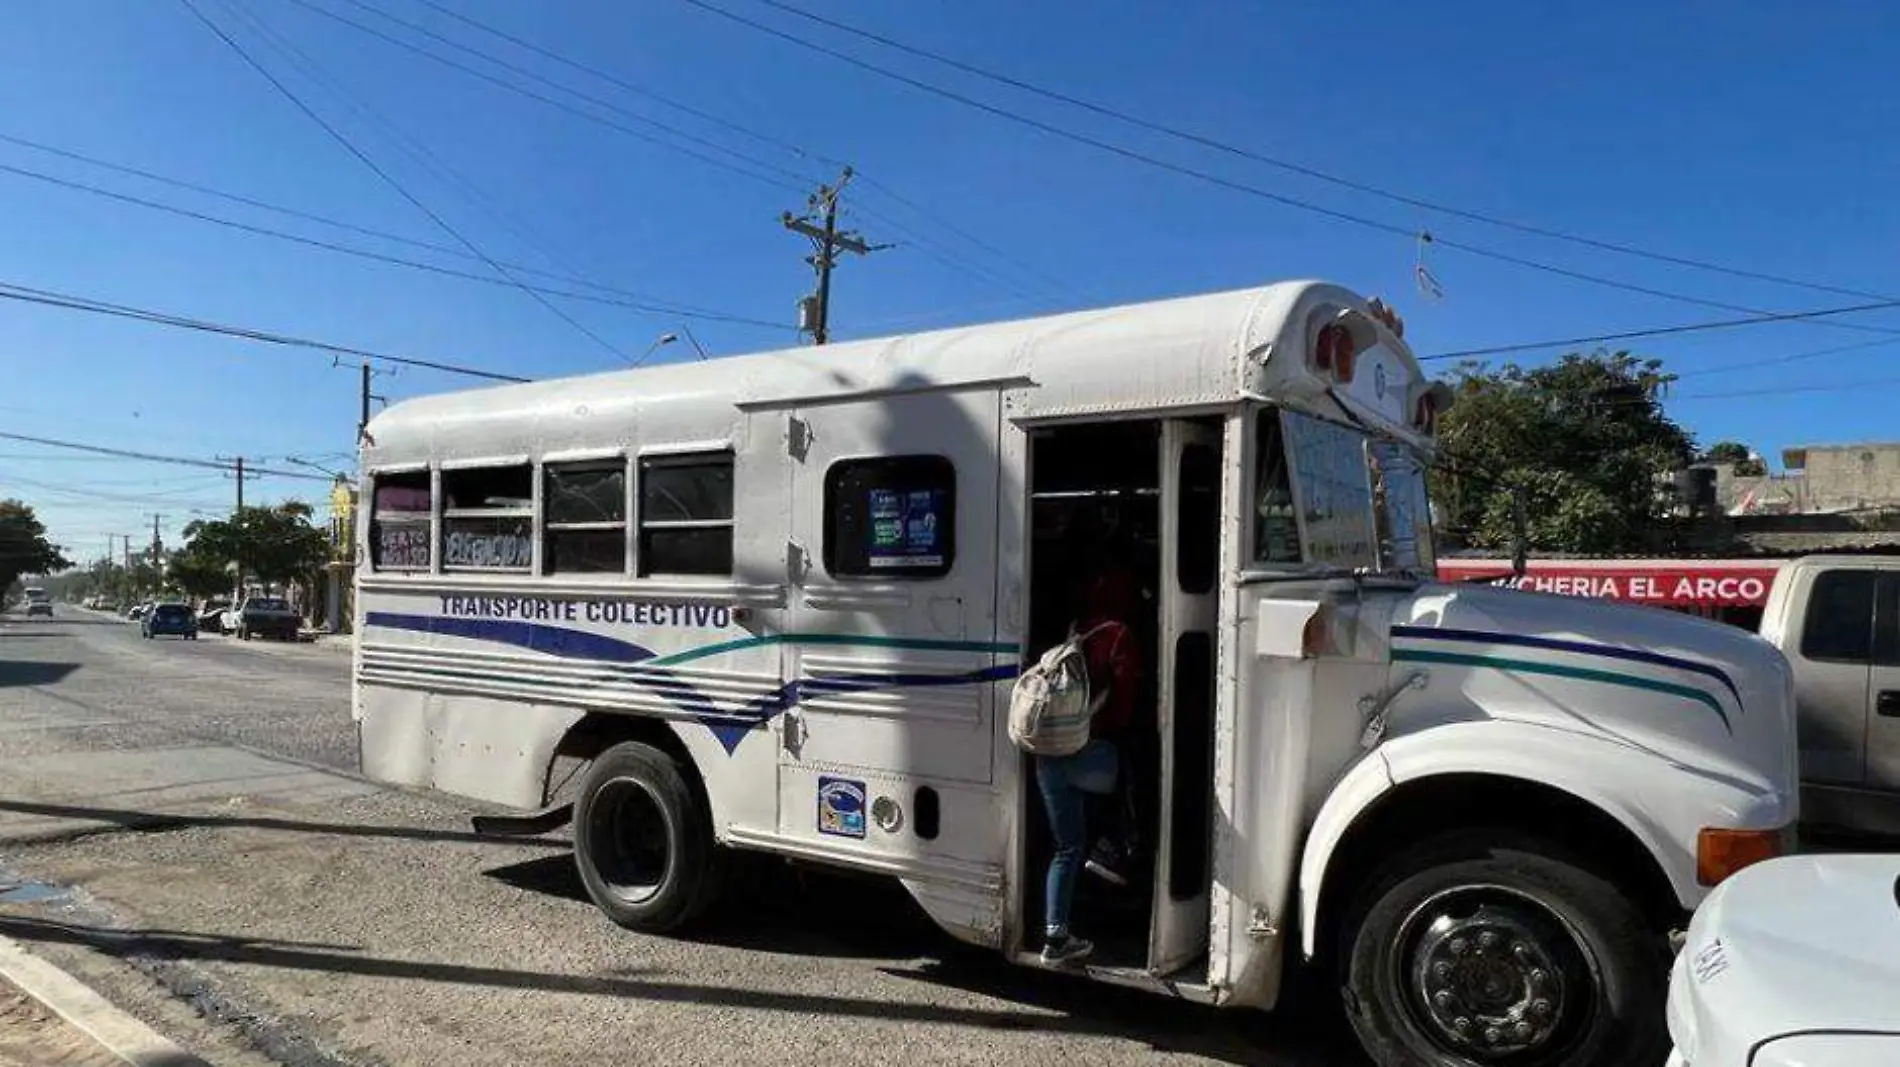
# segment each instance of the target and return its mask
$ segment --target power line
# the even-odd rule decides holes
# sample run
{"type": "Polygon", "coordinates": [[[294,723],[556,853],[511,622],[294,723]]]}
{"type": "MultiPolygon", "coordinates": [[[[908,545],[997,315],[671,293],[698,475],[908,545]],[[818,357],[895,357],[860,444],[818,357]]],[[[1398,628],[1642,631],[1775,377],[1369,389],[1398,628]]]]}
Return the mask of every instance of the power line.
{"type": "Polygon", "coordinates": [[[0,460],[28,461],[41,462],[97,462],[84,456],[57,455],[38,453],[0,453],[0,460]]]}
{"type": "Polygon", "coordinates": [[[1875,385],[1900,384],[1900,377],[1875,377],[1848,383],[1825,383],[1810,385],[1789,385],[1708,393],[1688,394],[1672,398],[1678,400],[1695,400],[1728,399],[1758,396],[1775,396],[1792,393],[1820,393],[1860,391],[1875,385]]]}
{"type": "MultiPolygon", "coordinates": [[[[846,165],[842,160],[660,94],[608,71],[578,61],[431,0],[415,0],[433,11],[536,55],[707,122],[780,149],[800,159],[839,169],[846,165]]],[[[1032,277],[1065,290],[1066,285],[938,215],[921,204],[858,170],[857,179],[928,221],[1032,277]]],[[[450,40],[411,23],[407,23],[358,0],[344,0],[356,7],[371,11],[459,49],[501,63],[493,57],[450,40]]],[[[969,267],[942,256],[934,256],[947,265],[975,274],[969,267]]],[[[592,98],[533,75],[527,75],[588,100],[592,98]]]]}
{"type": "MultiPolygon", "coordinates": [[[[1072,294],[1076,291],[1064,282],[1038,269],[941,217],[915,201],[898,193],[888,185],[859,172],[858,179],[884,196],[907,208],[918,216],[992,256],[1001,263],[1007,264],[1045,288],[1072,294]]],[[[946,253],[932,251],[912,230],[911,234],[915,244],[939,260],[980,278],[1020,291],[1020,287],[992,272],[988,272],[952,257],[946,253]]],[[[860,205],[857,210],[879,217],[887,226],[901,230],[906,228],[885,216],[879,216],[860,205]]]]}
{"type": "Polygon", "coordinates": [[[522,383],[532,379],[453,364],[397,355],[251,328],[103,301],[0,281],[0,299],[11,300],[92,313],[276,345],[314,350],[337,355],[346,355],[501,382],[522,383]]]}
{"type": "MultiPolygon", "coordinates": [[[[1413,240],[1422,236],[1416,230],[1320,205],[1125,147],[992,104],[876,64],[733,12],[704,0],[682,0],[688,4],[766,34],[900,83],[1033,129],[1149,166],[1337,221],[1413,240]]],[[[1674,292],[1550,264],[1466,242],[1431,236],[1433,244],[1520,267],[1619,290],[1723,310],[1762,314],[1759,309],[1674,292]]],[[[1895,332],[1885,328],[1848,323],[1829,323],[1842,328],[1895,332]]]]}
{"type": "Polygon", "coordinates": [[[757,0],[761,4],[804,19],[936,63],[1133,126],[1332,185],[1401,204],[1475,222],[1627,256],[1749,279],[1841,295],[1882,299],[1887,295],[1683,257],[1513,220],[1408,195],[1265,154],[1187,130],[1148,119],[1014,77],[805,10],[779,0],[757,0]]]}
{"type": "Polygon", "coordinates": [[[1805,351],[1793,354],[1739,362],[1727,363],[1716,367],[1693,369],[1674,373],[1677,378],[1692,377],[1717,373],[1729,374],[1735,371],[1794,363],[1849,352],[1900,344],[1900,338],[1890,339],[1878,339],[1805,351]]]}
{"type": "Polygon", "coordinates": [[[201,211],[184,208],[26,168],[0,163],[0,173],[6,173],[76,191],[250,234],[267,237],[376,262],[489,285],[525,288],[541,293],[659,315],[775,328],[781,328],[781,324],[718,312],[693,309],[638,299],[639,294],[628,293],[622,299],[522,283],[380,252],[249,223],[201,211]]]}
{"type": "Polygon", "coordinates": [[[405,245],[472,259],[478,258],[462,249],[351,223],[328,216],[297,209],[93,156],[1,132],[0,141],[74,161],[248,206],[405,245]]]}
{"type": "Polygon", "coordinates": [[[243,470],[247,474],[305,480],[331,482],[329,477],[310,473],[244,466],[213,460],[165,455],[105,446],[59,440],[4,431],[0,431],[1,439],[128,459],[225,471],[243,470]]]}
{"type": "MultiPolygon", "coordinates": [[[[755,180],[782,187],[788,184],[619,124],[439,54],[303,0],[289,0],[293,4],[401,48],[500,87],[560,109],[568,113],[755,180]]],[[[609,111],[785,176],[794,187],[801,187],[805,177],[794,171],[747,155],[723,145],[631,111],[606,100],[553,81],[534,72],[355,0],[345,2],[468,54],[475,55],[503,69],[571,95],[609,111]]]]}
{"type": "MultiPolygon", "coordinates": [[[[352,92],[349,86],[327,73],[321,65],[293,42],[281,36],[242,7],[233,7],[230,11],[314,81],[326,85],[343,103],[384,132],[394,144],[422,167],[458,188],[469,202],[521,239],[527,246],[566,271],[567,275],[553,275],[597,290],[624,295],[643,301],[653,298],[593,282],[551,250],[523,225],[416,137],[410,135],[352,92]]],[[[675,301],[656,301],[703,318],[726,313],[675,301]]],[[[743,324],[782,330],[781,324],[752,319],[743,324]]],[[[469,257],[487,261],[484,254],[469,257]]],[[[731,316],[737,322],[743,317],[731,316]]]]}
{"type": "Polygon", "coordinates": [[[1900,298],[1842,307],[1783,313],[1761,313],[1737,318],[1533,342],[1525,342],[1453,351],[1417,357],[1419,362],[1459,359],[1545,349],[1566,348],[1617,341],[1773,323],[1827,319],[1836,316],[1900,307],[1900,298]]]}
{"type": "Polygon", "coordinates": [[[623,90],[652,100],[703,120],[786,151],[800,158],[817,162],[833,168],[842,168],[844,162],[748,127],[673,99],[607,71],[580,62],[515,35],[508,33],[432,0],[415,0],[438,13],[547,59],[614,85],[623,90]]]}
{"type": "MultiPolygon", "coordinates": [[[[8,484],[24,486],[34,489],[38,492],[66,496],[82,500],[96,500],[113,504],[136,504],[171,507],[175,508],[183,505],[204,504],[209,507],[208,502],[181,498],[179,494],[163,495],[124,494],[72,487],[15,476],[8,476],[5,480],[8,484]]],[[[59,501],[54,501],[69,510],[72,505],[59,501]]],[[[202,493],[207,490],[199,489],[192,492],[202,493]]]]}
{"type": "MultiPolygon", "coordinates": [[[[793,170],[626,109],[607,100],[549,79],[535,72],[357,0],[342,1],[461,52],[479,58],[513,74],[570,95],[602,109],[728,155],[788,180],[766,176],[628,127],[436,53],[305,0],[289,0],[292,3],[392,45],[433,60],[448,67],[581,118],[776,188],[804,189],[807,178],[793,170]]],[[[881,183],[875,185],[885,195],[1027,273],[1041,277],[1039,273],[979,239],[935,217],[929,211],[881,183]]],[[[920,244],[919,248],[944,264],[1008,289],[1012,285],[920,244]]],[[[806,158],[815,158],[815,154],[774,139],[774,143],[806,158]]]]}
{"type": "Polygon", "coordinates": [[[528,288],[421,200],[307,104],[292,90],[260,63],[237,41],[202,13],[192,0],[180,0],[181,4],[278,92],[401,196],[457,241],[479,256],[493,269],[508,279],[538,303],[604,349],[624,361],[626,357],[619,349],[554,304],[545,296],[528,288]]]}
{"type": "MultiPolygon", "coordinates": [[[[925,238],[914,229],[891,218],[888,214],[868,208],[860,203],[843,214],[857,213],[872,219],[909,240],[895,243],[894,247],[915,249],[949,267],[995,287],[1018,294],[1019,299],[1029,298],[1031,292],[1021,284],[969,261],[925,238]]],[[[1048,296],[1046,289],[1041,295],[1048,296]]]]}
{"type": "MultiPolygon", "coordinates": [[[[423,240],[240,194],[0,132],[3,142],[246,206],[432,252],[478,262],[481,258],[459,247],[423,240]]],[[[670,314],[710,321],[720,321],[780,329],[782,324],[735,315],[596,282],[581,276],[504,261],[504,265],[520,273],[552,279],[636,301],[650,303],[670,314]]],[[[19,168],[6,168],[20,175],[72,186],[174,213],[183,210],[167,205],[154,204],[122,194],[19,168]]],[[[585,295],[544,289],[552,294],[587,300],[585,295]]],[[[478,276],[485,282],[496,281],[488,276],[478,276]]],[[[279,231],[266,231],[276,237],[279,231]]]]}

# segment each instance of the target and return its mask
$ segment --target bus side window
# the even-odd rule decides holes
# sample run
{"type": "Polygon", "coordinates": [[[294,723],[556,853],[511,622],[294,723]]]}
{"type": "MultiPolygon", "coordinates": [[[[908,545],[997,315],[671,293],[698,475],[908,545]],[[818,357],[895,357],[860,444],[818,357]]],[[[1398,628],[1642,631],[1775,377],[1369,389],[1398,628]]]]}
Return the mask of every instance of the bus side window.
{"type": "Polygon", "coordinates": [[[526,571],[532,562],[533,476],[531,465],[516,465],[448,470],[442,471],[442,559],[444,569],[526,571]]]}
{"type": "Polygon", "coordinates": [[[639,535],[637,552],[640,575],[732,575],[734,551],[734,458],[730,452],[643,457],[640,463],[639,535]]]}
{"type": "Polygon", "coordinates": [[[1301,543],[1279,410],[1266,409],[1256,416],[1253,558],[1255,564],[1297,563],[1301,561],[1301,543]]]}
{"type": "Polygon", "coordinates": [[[627,558],[627,523],[626,464],[620,460],[547,465],[543,470],[544,536],[543,569],[545,573],[625,573],[627,558]]]}
{"type": "Polygon", "coordinates": [[[369,552],[372,569],[380,571],[428,571],[431,565],[430,525],[432,516],[431,475],[427,469],[372,475],[369,552]]]}
{"type": "Polygon", "coordinates": [[[823,565],[832,577],[939,578],[949,573],[954,563],[956,523],[956,475],[950,459],[935,454],[840,460],[827,469],[825,481],[823,565]]]}

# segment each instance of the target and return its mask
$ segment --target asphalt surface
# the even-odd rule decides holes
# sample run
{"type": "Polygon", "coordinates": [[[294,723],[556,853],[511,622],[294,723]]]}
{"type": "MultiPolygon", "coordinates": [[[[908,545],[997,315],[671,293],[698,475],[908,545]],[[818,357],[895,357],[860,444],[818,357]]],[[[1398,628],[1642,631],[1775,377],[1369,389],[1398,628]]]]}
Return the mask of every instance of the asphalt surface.
{"type": "Polygon", "coordinates": [[[1331,1006],[1277,1015],[1220,1012],[1007,965],[937,933],[894,883],[767,866],[709,930],[690,939],[648,938],[609,925],[584,898],[564,840],[498,843],[471,836],[462,800],[379,788],[356,777],[355,733],[348,712],[348,655],[320,645],[278,645],[220,639],[141,641],[136,625],[63,606],[54,619],[0,618],[0,930],[71,971],[213,1064],[560,1064],[582,1062],[889,1064],[1089,1063],[1249,1064],[1330,1067],[1364,1064],[1331,1006]]]}

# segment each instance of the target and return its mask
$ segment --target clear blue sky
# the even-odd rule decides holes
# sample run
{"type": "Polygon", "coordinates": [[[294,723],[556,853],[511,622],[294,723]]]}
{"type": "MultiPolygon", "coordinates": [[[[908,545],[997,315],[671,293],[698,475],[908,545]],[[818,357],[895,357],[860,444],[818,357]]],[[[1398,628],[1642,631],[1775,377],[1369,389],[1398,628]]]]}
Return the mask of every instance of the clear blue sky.
{"type": "MultiPolygon", "coordinates": [[[[1152,169],[989,116],[790,45],[677,0],[440,0],[468,16],[810,153],[803,158],[520,51],[413,0],[362,2],[749,157],[759,182],[517,95],[281,0],[193,0],[303,99],[489,256],[786,328],[693,320],[693,333],[716,354],[788,344],[794,301],[811,285],[805,246],[776,222],[803,199],[779,167],[815,184],[846,159],[868,177],[846,196],[852,226],[900,246],[839,269],[833,327],[841,338],[1315,275],[1395,302],[1420,353],[1714,318],[1730,313],[1572,280],[1439,247],[1427,256],[1446,293],[1429,302],[1413,286],[1414,242],[1152,169]],[[418,164],[382,124],[421,144],[455,179],[418,164]],[[303,51],[318,77],[258,33],[259,25],[303,51]]],[[[1900,293],[1891,191],[1900,154],[1892,70],[1900,7],[1869,2],[1807,5],[1609,2],[1586,5],[1217,2],[1056,4],[798,1],[833,18],[1252,150],[1424,199],[1686,257],[1877,293],[1900,293]]],[[[609,368],[617,358],[522,292],[304,248],[0,173],[0,281],[535,377],[609,368]]],[[[456,243],[283,98],[175,0],[16,0],[0,43],[0,132],[438,245],[456,243]]],[[[0,430],[190,455],[298,456],[349,465],[357,379],[322,356],[9,302],[0,307],[0,430]]],[[[1882,335],[1803,323],[1641,342],[1684,376],[1670,409],[1705,443],[1737,436],[1771,456],[1788,444],[1890,438],[1891,383],[1847,391],[1786,391],[1900,377],[1900,345],[1743,368],[1882,335]]],[[[1328,208],[1639,286],[1753,308],[1785,310],[1852,304],[1858,299],[1646,262],[1401,206],[1183,144],[984,82],[742,0],[710,2],[1008,109],[1328,208]]],[[[216,472],[62,456],[0,440],[0,491],[34,502],[59,539],[86,558],[162,511],[167,541],[193,513],[226,507],[233,483],[216,472]]],[[[485,264],[279,216],[0,142],[0,162],[177,206],[484,274],[485,264]]],[[[685,319],[556,298],[561,309],[631,356],[685,319]]],[[[553,92],[337,0],[307,1],[551,96],[553,92]]],[[[407,368],[376,386],[396,398],[474,383],[407,368]]],[[[266,479],[248,487],[253,500],[321,492],[322,486],[266,479]]],[[[1855,319],[1900,330],[1900,312],[1855,319]]],[[[655,358],[691,357],[683,342],[655,358]]]]}

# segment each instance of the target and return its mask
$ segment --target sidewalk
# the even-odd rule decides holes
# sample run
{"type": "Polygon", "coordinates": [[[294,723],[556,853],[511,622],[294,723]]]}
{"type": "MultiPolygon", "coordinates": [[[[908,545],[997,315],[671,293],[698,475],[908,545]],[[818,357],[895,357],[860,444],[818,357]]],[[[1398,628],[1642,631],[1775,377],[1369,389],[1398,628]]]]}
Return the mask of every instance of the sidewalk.
{"type": "Polygon", "coordinates": [[[202,1061],[108,1002],[72,976],[24,950],[12,940],[0,936],[0,1067],[205,1067],[202,1061]]]}

